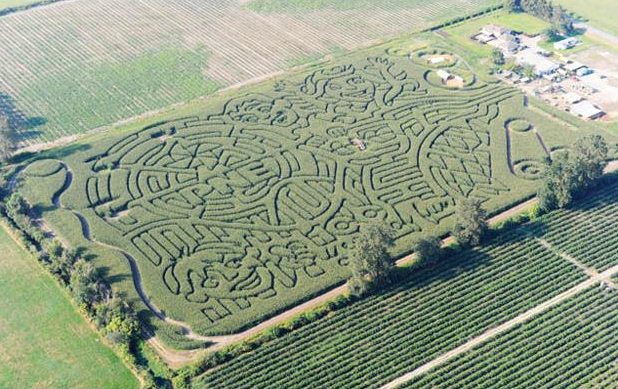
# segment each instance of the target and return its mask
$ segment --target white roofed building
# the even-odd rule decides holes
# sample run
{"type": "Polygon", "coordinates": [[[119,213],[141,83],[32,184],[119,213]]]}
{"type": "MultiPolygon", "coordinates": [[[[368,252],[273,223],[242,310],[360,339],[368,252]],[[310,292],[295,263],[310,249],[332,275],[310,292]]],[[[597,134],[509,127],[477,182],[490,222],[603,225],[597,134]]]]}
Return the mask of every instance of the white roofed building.
{"type": "Polygon", "coordinates": [[[576,115],[586,119],[594,120],[604,115],[604,112],[596,107],[593,103],[587,100],[584,100],[580,102],[571,106],[571,112],[576,115]]]}

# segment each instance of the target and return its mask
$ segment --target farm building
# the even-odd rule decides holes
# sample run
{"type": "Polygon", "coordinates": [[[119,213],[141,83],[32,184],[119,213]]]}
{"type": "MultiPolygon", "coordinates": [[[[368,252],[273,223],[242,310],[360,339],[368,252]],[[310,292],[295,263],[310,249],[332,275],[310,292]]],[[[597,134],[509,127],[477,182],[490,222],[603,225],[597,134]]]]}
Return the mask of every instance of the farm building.
{"type": "Polygon", "coordinates": [[[503,35],[507,34],[511,34],[511,31],[505,28],[498,26],[494,24],[490,24],[485,26],[481,29],[480,34],[490,37],[492,36],[495,38],[497,38],[503,35]]]}
{"type": "Polygon", "coordinates": [[[582,63],[574,61],[564,65],[564,69],[572,73],[574,73],[578,70],[583,67],[586,67],[582,63]]]}
{"type": "Polygon", "coordinates": [[[551,74],[557,71],[560,67],[557,63],[539,54],[533,49],[527,49],[518,53],[516,56],[518,63],[524,66],[531,66],[534,70],[535,74],[540,77],[547,74],[551,74]]]}
{"type": "Polygon", "coordinates": [[[576,115],[586,119],[594,120],[604,115],[604,112],[596,107],[593,103],[587,100],[584,100],[580,102],[571,106],[571,112],[576,115]]]}
{"type": "Polygon", "coordinates": [[[554,49],[559,50],[566,50],[574,47],[581,43],[578,39],[571,37],[568,38],[554,43],[554,49]]]}
{"type": "MultiPolygon", "coordinates": [[[[495,47],[505,53],[513,53],[517,51],[520,47],[519,43],[516,42],[516,40],[501,37],[497,39],[490,42],[489,44],[495,47]]],[[[507,35],[511,37],[513,36],[509,35],[507,35]]]]}
{"type": "Polygon", "coordinates": [[[594,72],[589,68],[585,66],[580,68],[574,73],[579,77],[580,77],[588,75],[594,72]]]}

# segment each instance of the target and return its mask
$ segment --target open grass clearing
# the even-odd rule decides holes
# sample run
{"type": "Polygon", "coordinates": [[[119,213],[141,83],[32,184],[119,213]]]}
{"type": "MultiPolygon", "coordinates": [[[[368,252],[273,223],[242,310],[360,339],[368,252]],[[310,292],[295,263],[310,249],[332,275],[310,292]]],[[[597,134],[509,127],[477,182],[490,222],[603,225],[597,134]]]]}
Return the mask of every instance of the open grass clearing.
{"type": "Polygon", "coordinates": [[[2,257],[0,264],[0,346],[2,352],[0,359],[0,388],[87,388],[126,389],[139,387],[139,381],[111,350],[105,346],[67,299],[66,295],[36,262],[33,258],[14,242],[2,226],[0,230],[0,250],[2,257]]]}
{"type": "Polygon", "coordinates": [[[591,25],[614,35],[618,35],[618,25],[615,20],[618,20],[618,8],[614,0],[588,0],[584,1],[578,0],[556,0],[555,3],[563,6],[569,11],[573,12],[577,16],[582,18],[591,25]]]}

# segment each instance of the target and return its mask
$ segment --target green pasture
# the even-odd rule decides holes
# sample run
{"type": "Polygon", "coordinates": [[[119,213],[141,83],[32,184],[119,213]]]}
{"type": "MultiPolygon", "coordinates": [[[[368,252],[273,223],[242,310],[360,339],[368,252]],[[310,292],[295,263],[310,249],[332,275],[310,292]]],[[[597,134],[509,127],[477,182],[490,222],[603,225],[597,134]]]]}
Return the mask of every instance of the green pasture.
{"type": "Polygon", "coordinates": [[[138,381],[132,373],[89,327],[83,318],[79,316],[65,294],[35,261],[35,260],[11,239],[4,228],[0,228],[0,295],[0,348],[2,352],[0,359],[0,388],[110,388],[126,389],[139,387],[138,381]]]}
{"type": "Polygon", "coordinates": [[[166,315],[189,324],[195,331],[206,334],[231,333],[248,326],[344,281],[348,275],[347,258],[353,239],[363,223],[384,222],[393,228],[397,239],[396,256],[407,254],[414,238],[423,234],[447,234],[456,203],[466,197],[480,198],[493,213],[534,194],[543,160],[549,152],[568,147],[572,141],[593,131],[587,128],[578,130],[526,108],[521,93],[479,75],[448,47],[389,44],[242,90],[166,112],[161,117],[109,132],[44,154],[22,173],[22,191],[60,234],[73,243],[97,251],[97,265],[106,268],[115,287],[135,297],[127,261],[119,250],[126,251],[137,263],[145,294],[166,315]],[[446,86],[436,74],[439,67],[464,80],[463,90],[446,86]],[[433,68],[427,60],[437,55],[449,59],[433,68]],[[55,209],[58,201],[67,209],[55,209]]]}
{"type": "Polygon", "coordinates": [[[584,1],[578,0],[556,0],[555,3],[561,5],[574,14],[590,24],[594,27],[598,28],[612,34],[618,35],[618,25],[616,21],[618,18],[618,6],[614,0],[588,0],[584,1]]]}

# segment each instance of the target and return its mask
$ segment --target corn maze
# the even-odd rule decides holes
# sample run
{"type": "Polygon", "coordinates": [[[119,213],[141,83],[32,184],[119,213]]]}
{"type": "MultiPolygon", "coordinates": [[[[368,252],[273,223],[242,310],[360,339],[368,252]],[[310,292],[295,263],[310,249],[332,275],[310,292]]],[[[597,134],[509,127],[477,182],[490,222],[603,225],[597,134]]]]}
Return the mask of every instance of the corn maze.
{"type": "MultiPolygon", "coordinates": [[[[514,167],[523,160],[529,165],[539,164],[548,153],[565,147],[582,132],[565,134],[555,123],[523,107],[523,97],[512,89],[479,80],[457,60],[449,68],[452,73],[468,75],[463,88],[451,88],[436,81],[434,68],[421,65],[412,53],[388,50],[375,51],[217,101],[192,117],[156,124],[137,132],[111,136],[88,145],[87,150],[64,158],[63,168],[48,177],[56,183],[60,174],[66,183],[62,189],[54,186],[53,203],[79,213],[84,236],[123,251],[136,261],[146,296],[170,317],[189,323],[195,331],[211,334],[234,332],[340,282],[347,277],[348,251],[361,224],[375,222],[387,223],[396,233],[398,254],[407,253],[411,239],[421,233],[445,233],[458,200],[471,197],[480,198],[490,210],[504,207],[534,192],[538,170],[514,167]],[[536,134],[511,132],[506,123],[522,116],[536,128],[536,134]]],[[[40,173],[25,185],[37,185],[41,194],[50,191],[40,173]]]]}

